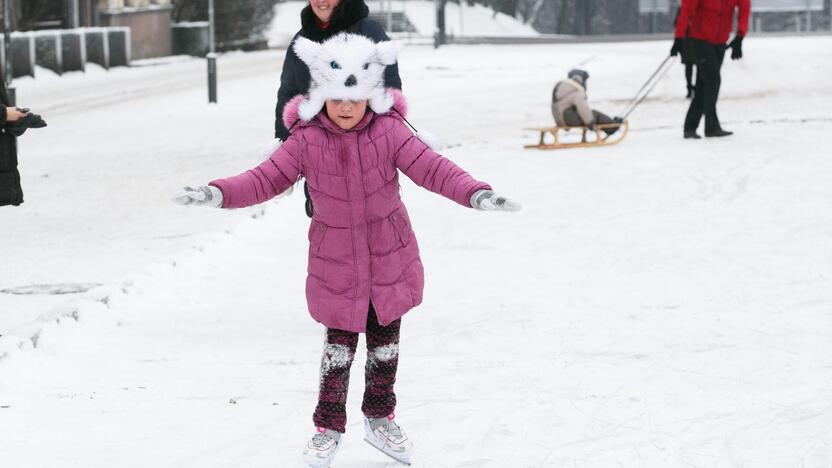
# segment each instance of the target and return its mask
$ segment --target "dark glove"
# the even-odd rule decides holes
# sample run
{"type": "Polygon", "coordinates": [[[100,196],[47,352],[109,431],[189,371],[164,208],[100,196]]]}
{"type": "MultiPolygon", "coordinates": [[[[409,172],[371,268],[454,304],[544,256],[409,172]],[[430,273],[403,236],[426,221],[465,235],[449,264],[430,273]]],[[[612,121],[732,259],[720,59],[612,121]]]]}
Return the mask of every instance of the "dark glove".
{"type": "Polygon", "coordinates": [[[743,36],[738,35],[730,42],[729,46],[732,50],[731,56],[732,60],[742,59],[743,56],[742,47],[743,36]]]}
{"type": "Polygon", "coordinates": [[[673,45],[670,52],[670,56],[676,56],[684,50],[685,46],[685,42],[684,40],[680,38],[675,38],[674,41],[673,45]]]}
{"type": "Polygon", "coordinates": [[[21,136],[27,129],[34,128],[40,128],[48,126],[39,114],[28,113],[25,117],[17,121],[7,123],[6,126],[7,130],[12,134],[17,137],[21,136]]]}

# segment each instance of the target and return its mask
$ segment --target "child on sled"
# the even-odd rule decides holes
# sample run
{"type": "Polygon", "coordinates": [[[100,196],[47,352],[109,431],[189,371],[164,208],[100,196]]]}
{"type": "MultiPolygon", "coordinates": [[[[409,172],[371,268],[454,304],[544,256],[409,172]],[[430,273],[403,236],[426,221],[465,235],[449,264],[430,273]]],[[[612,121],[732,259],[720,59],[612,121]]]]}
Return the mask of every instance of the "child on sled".
{"type": "Polygon", "coordinates": [[[553,90],[551,108],[554,119],[559,127],[572,127],[585,126],[594,131],[596,130],[596,125],[602,125],[602,130],[609,136],[615,134],[621,125],[606,125],[611,124],[623,124],[623,119],[619,117],[612,118],[602,112],[593,109],[588,105],[587,84],[590,74],[584,70],[574,69],[568,73],[567,78],[558,82],[553,90]]]}

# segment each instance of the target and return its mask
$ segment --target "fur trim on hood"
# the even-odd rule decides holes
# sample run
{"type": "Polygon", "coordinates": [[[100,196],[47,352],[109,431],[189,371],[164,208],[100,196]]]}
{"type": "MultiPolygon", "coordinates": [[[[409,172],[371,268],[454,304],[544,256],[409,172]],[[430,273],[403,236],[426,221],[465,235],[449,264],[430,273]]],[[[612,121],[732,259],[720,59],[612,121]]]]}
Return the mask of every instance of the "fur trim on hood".
{"type": "Polygon", "coordinates": [[[586,89],[584,85],[583,85],[579,82],[570,78],[568,78],[561,81],[564,83],[566,83],[581,91],[586,91],[586,89]]]}

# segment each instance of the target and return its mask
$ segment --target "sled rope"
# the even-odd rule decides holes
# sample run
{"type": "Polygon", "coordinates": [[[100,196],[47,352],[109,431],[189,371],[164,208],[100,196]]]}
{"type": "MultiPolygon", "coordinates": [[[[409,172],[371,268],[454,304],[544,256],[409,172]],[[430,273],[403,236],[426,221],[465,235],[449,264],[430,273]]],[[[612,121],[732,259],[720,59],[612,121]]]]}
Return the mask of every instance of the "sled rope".
{"type": "Polygon", "coordinates": [[[637,92],[635,96],[628,104],[622,114],[622,118],[626,119],[649,95],[669,70],[670,68],[666,66],[673,57],[668,55],[659,66],[637,92]]]}

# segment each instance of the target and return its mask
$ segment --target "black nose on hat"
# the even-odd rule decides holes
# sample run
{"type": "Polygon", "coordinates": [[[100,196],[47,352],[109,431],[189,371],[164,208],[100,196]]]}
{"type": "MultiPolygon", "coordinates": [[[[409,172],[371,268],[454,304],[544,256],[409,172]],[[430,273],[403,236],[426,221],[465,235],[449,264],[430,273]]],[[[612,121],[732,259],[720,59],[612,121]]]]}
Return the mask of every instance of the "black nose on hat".
{"type": "Polygon", "coordinates": [[[350,75],[345,82],[345,86],[350,87],[354,86],[357,84],[357,80],[355,76],[354,75],[350,75]]]}

